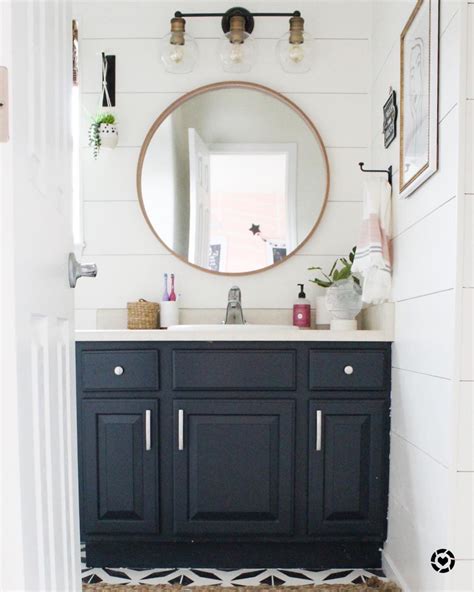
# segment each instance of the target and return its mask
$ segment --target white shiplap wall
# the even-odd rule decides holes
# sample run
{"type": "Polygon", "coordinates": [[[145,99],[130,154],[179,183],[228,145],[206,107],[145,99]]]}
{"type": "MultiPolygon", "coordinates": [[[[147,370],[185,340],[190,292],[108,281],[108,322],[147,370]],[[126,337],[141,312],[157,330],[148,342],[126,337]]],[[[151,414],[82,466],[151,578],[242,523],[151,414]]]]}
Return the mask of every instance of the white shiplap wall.
{"type": "Polygon", "coordinates": [[[471,589],[474,589],[474,346],[474,155],[474,2],[468,1],[464,14],[467,43],[467,58],[461,62],[465,70],[466,89],[461,98],[463,106],[462,115],[465,133],[462,137],[465,150],[463,156],[465,165],[463,170],[464,192],[460,197],[463,201],[463,207],[459,221],[459,231],[461,235],[459,246],[459,291],[457,305],[458,314],[457,319],[459,325],[457,350],[459,354],[458,375],[458,400],[456,421],[457,441],[455,496],[456,513],[455,532],[455,545],[457,556],[461,559],[459,565],[464,578],[470,578],[471,589]]]}
{"type": "Polygon", "coordinates": [[[100,273],[94,281],[82,280],[76,289],[76,323],[78,328],[95,328],[97,309],[124,309],[127,301],[143,298],[155,300],[161,296],[163,271],[176,272],[183,308],[196,309],[223,308],[233,279],[199,272],[170,255],[152,235],[140,214],[135,187],[135,169],[141,143],[153,121],[168,104],[185,92],[207,83],[240,78],[269,86],[287,95],[306,111],[320,131],[328,151],[332,175],[330,201],[319,230],[298,254],[277,268],[257,275],[239,277],[237,282],[242,289],[245,308],[290,309],[295,298],[297,282],[307,282],[309,265],[330,265],[335,257],[348,252],[355,242],[360,220],[362,175],[358,172],[357,161],[366,160],[370,140],[369,59],[370,3],[363,1],[300,1],[297,6],[283,2],[249,2],[244,5],[250,10],[281,11],[302,10],[308,28],[316,39],[316,63],[313,72],[296,76],[283,73],[275,60],[274,45],[289,25],[286,19],[258,19],[254,32],[259,52],[259,60],[252,72],[244,76],[229,76],[221,70],[216,50],[219,33],[219,19],[188,19],[188,31],[197,38],[201,53],[199,64],[192,74],[181,76],[164,73],[158,59],[158,38],[167,32],[169,20],[176,9],[194,11],[226,10],[230,5],[223,1],[174,3],[155,0],[148,2],[76,2],[80,36],[80,78],[82,107],[92,113],[97,108],[100,85],[100,51],[117,55],[117,111],[120,135],[119,147],[113,151],[103,151],[96,163],[92,159],[87,144],[87,116],[83,116],[81,144],[84,252],[83,260],[97,262],[100,273]]]}
{"type": "MultiPolygon", "coordinates": [[[[472,195],[464,194],[464,178],[466,111],[469,117],[472,137],[472,101],[465,101],[466,56],[470,56],[471,90],[472,97],[472,45],[468,54],[466,23],[468,1],[441,0],[440,30],[439,131],[439,170],[407,200],[397,198],[398,170],[395,175],[393,205],[394,237],[392,242],[394,257],[393,296],[395,303],[395,342],[393,348],[393,372],[389,530],[384,552],[384,567],[411,592],[432,592],[438,590],[457,592],[473,589],[472,568],[473,507],[472,486],[473,455],[472,451],[473,407],[472,372],[472,313],[472,253],[469,260],[468,235],[472,243],[472,195]],[[428,560],[434,549],[451,547],[458,559],[455,570],[449,575],[438,575],[432,569],[428,560]],[[463,243],[463,226],[467,237],[463,243]]],[[[399,91],[399,35],[416,1],[374,0],[372,38],[372,158],[377,166],[398,165],[398,140],[385,151],[380,132],[379,109],[388,95],[389,85],[399,91]]],[[[472,153],[466,164],[466,192],[472,191],[472,153]]],[[[473,10],[472,3],[469,7],[471,27],[473,10]]]]}

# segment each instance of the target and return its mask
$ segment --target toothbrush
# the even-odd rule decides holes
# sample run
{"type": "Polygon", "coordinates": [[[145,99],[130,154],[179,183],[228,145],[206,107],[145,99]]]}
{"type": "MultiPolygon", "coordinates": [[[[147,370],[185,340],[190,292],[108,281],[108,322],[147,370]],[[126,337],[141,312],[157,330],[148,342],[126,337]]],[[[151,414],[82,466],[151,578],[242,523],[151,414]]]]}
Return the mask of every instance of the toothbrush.
{"type": "Polygon", "coordinates": [[[171,300],[170,299],[167,289],[168,279],[168,274],[166,273],[164,273],[164,290],[163,294],[162,299],[163,302],[171,300]]]}
{"type": "Polygon", "coordinates": [[[175,281],[175,275],[172,273],[170,277],[171,277],[171,290],[169,296],[169,300],[172,301],[176,301],[176,295],[174,287],[175,281]]]}

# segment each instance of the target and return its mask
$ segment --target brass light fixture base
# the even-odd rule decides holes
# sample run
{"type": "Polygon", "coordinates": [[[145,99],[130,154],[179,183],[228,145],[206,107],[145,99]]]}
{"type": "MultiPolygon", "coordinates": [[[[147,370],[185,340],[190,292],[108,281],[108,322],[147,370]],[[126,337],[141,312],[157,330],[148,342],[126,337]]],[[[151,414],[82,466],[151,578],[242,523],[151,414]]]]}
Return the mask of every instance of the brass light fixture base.
{"type": "Polygon", "coordinates": [[[241,7],[235,7],[226,11],[222,17],[221,25],[224,33],[228,33],[232,29],[231,24],[232,17],[243,17],[244,29],[246,33],[251,34],[254,28],[254,18],[252,14],[246,9],[241,7]]]}
{"type": "Polygon", "coordinates": [[[290,19],[290,30],[289,43],[296,45],[304,43],[304,19],[300,16],[292,16],[290,19]]]}
{"type": "Polygon", "coordinates": [[[234,44],[240,44],[244,42],[245,34],[245,20],[243,16],[237,15],[233,15],[230,20],[230,32],[228,33],[230,42],[234,44]]]}
{"type": "Polygon", "coordinates": [[[186,20],[182,17],[173,17],[170,22],[171,24],[171,36],[170,43],[173,45],[184,45],[185,24],[186,20]]]}

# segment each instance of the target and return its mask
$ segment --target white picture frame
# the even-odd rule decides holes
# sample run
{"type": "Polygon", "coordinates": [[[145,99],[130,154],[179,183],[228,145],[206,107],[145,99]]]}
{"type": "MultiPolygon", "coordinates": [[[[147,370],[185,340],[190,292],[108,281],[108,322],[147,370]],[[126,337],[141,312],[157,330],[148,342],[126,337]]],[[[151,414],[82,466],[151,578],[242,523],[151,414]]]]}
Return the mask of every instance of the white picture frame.
{"type": "Polygon", "coordinates": [[[400,43],[400,133],[399,190],[399,198],[407,198],[438,170],[438,79],[439,45],[439,0],[418,0],[401,34],[400,43]]]}

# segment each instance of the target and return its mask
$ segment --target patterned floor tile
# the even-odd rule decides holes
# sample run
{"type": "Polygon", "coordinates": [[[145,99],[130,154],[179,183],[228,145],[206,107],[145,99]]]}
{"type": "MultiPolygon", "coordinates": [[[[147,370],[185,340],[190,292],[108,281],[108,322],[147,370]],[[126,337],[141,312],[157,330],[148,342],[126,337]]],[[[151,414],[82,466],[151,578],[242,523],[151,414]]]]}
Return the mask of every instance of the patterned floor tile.
{"type": "Polygon", "coordinates": [[[271,569],[224,569],[198,568],[194,569],[186,568],[157,568],[143,569],[121,568],[89,568],[86,564],[85,546],[83,544],[81,551],[82,579],[84,583],[137,584],[180,584],[192,587],[205,585],[226,586],[257,586],[263,584],[273,585],[294,586],[314,585],[324,583],[336,584],[351,583],[361,583],[374,575],[384,579],[383,571],[379,569],[271,569]]]}

